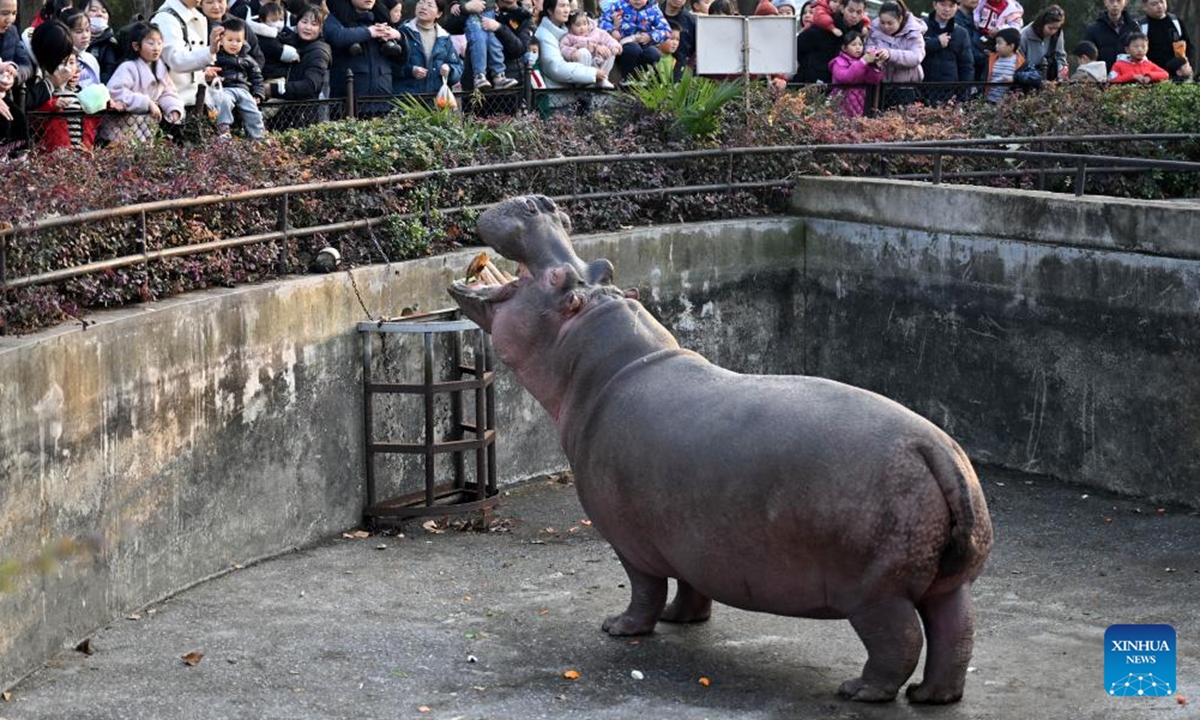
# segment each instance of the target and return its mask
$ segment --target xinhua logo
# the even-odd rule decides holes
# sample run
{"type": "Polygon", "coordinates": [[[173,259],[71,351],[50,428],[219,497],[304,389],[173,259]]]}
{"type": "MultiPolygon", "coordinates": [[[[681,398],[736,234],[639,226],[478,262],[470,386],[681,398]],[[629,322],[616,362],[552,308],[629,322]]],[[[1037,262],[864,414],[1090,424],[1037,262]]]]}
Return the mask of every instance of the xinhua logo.
{"type": "Polygon", "coordinates": [[[1131,697],[1164,696],[1172,695],[1176,688],[1176,632],[1172,626],[1163,624],[1141,625],[1112,625],[1105,632],[1105,692],[1111,696],[1131,697]]]}

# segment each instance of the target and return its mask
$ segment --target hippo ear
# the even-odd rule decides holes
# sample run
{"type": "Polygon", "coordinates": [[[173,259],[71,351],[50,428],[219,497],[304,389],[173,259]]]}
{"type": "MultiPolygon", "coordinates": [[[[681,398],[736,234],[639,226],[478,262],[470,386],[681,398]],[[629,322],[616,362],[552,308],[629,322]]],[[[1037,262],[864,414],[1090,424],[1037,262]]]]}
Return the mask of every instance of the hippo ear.
{"type": "Polygon", "coordinates": [[[591,262],[587,265],[587,280],[589,284],[595,284],[608,285],[612,284],[614,272],[614,268],[611,262],[606,259],[599,259],[591,262]]]}
{"type": "Polygon", "coordinates": [[[572,223],[569,216],[565,213],[556,209],[555,214],[559,221],[565,232],[570,233],[573,228],[572,223]]]}

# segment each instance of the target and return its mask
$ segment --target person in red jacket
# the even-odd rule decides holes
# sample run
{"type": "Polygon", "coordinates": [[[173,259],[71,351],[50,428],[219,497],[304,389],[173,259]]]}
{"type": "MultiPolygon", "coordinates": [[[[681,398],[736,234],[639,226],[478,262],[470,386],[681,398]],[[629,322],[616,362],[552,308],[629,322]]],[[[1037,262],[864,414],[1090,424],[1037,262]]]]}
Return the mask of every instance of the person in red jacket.
{"type": "MultiPolygon", "coordinates": [[[[816,0],[811,3],[812,14],[810,26],[816,26],[838,37],[842,36],[842,30],[837,27],[834,19],[835,15],[841,13],[844,0],[816,0]]],[[[864,13],[861,19],[864,29],[869,31],[871,24],[870,18],[864,13]]]]}
{"type": "Polygon", "coordinates": [[[1146,58],[1149,47],[1149,42],[1147,36],[1139,32],[1131,32],[1126,42],[1126,51],[1129,59],[1119,59],[1115,62],[1109,75],[1110,83],[1133,83],[1148,84],[1167,80],[1169,76],[1168,72],[1146,58]]]}

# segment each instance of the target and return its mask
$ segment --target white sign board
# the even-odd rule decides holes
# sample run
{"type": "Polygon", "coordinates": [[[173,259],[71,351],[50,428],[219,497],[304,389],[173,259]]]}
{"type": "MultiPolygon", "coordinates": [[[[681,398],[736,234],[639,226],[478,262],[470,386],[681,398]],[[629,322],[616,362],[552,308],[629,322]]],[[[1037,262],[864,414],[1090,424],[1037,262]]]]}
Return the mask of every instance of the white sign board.
{"type": "Polygon", "coordinates": [[[747,71],[752,74],[794,74],[797,68],[796,45],[797,24],[793,16],[742,17],[738,16],[696,16],[696,71],[698,75],[737,75],[747,71]]]}

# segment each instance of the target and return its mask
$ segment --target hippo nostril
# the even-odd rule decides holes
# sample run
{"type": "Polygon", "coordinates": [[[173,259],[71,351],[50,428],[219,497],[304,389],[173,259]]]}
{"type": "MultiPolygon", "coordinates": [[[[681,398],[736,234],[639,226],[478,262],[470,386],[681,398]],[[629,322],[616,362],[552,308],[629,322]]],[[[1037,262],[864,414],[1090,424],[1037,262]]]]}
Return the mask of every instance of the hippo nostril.
{"type": "Polygon", "coordinates": [[[530,214],[538,214],[538,208],[533,198],[525,197],[525,203],[526,207],[530,214]]]}

